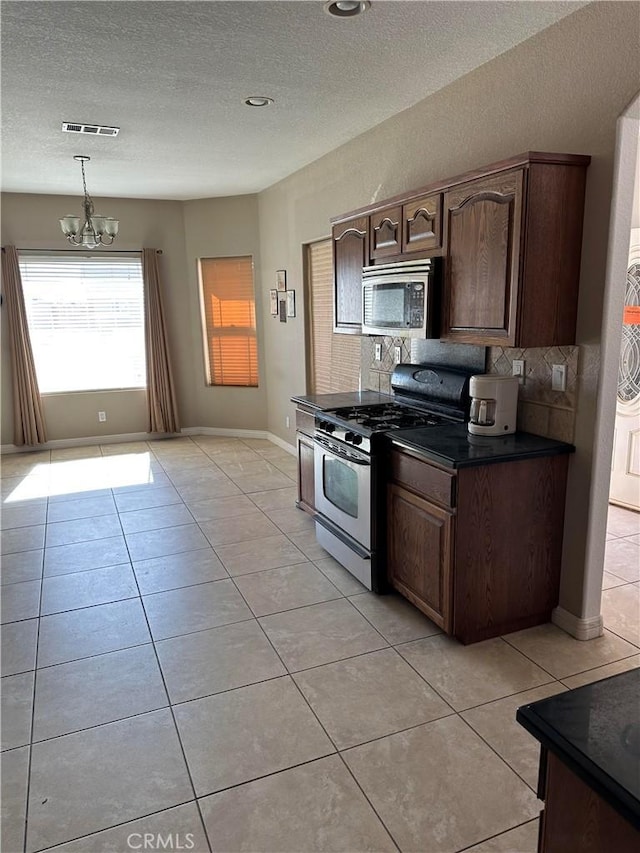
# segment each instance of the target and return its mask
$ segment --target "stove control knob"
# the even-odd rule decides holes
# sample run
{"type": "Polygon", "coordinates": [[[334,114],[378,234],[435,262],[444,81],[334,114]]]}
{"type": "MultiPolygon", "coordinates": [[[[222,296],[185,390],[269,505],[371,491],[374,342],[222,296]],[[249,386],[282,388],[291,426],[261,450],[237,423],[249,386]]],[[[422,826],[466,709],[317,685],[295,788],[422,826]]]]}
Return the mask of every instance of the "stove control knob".
{"type": "Polygon", "coordinates": [[[355,443],[355,439],[356,437],[353,432],[346,432],[344,438],[344,440],[348,442],[355,443]]]}
{"type": "Polygon", "coordinates": [[[352,437],[352,443],[355,445],[360,445],[362,442],[362,436],[355,434],[352,437]]]}
{"type": "Polygon", "coordinates": [[[334,432],[335,428],[334,424],[330,422],[326,421],[321,421],[320,424],[321,429],[330,434],[334,432]]]}

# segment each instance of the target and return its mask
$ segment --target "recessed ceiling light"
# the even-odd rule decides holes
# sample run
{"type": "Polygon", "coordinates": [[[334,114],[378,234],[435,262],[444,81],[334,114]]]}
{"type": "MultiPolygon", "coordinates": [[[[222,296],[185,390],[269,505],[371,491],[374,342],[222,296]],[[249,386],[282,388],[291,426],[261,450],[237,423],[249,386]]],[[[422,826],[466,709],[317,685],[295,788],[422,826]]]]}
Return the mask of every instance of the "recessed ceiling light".
{"type": "Polygon", "coordinates": [[[330,0],[324,3],[324,11],[332,16],[344,18],[357,16],[370,8],[371,3],[367,0],[330,0]]]}
{"type": "Polygon", "coordinates": [[[244,103],[249,106],[256,107],[263,107],[271,105],[274,101],[272,98],[264,96],[252,96],[244,100],[244,103]]]}

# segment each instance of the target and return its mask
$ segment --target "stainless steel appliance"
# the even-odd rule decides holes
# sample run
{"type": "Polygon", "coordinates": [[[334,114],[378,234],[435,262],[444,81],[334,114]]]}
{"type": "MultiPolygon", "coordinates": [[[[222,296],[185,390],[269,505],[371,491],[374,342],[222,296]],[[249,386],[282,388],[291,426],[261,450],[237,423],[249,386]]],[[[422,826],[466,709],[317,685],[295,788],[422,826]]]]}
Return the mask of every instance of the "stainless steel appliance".
{"type": "Polygon", "coordinates": [[[516,432],[517,407],[519,384],[518,377],[512,376],[490,375],[475,375],[471,377],[469,390],[471,398],[470,415],[468,430],[470,434],[491,436],[506,435],[516,432]]]}
{"type": "Polygon", "coordinates": [[[369,589],[381,593],[385,587],[385,543],[384,482],[384,436],[393,430],[464,422],[468,411],[468,382],[473,371],[432,365],[400,364],[395,368],[392,378],[393,395],[386,402],[320,411],[315,415],[314,457],[316,536],[319,543],[369,589]]]}
{"type": "Polygon", "coordinates": [[[424,259],[392,264],[386,264],[364,267],[362,277],[363,305],[362,334],[385,335],[395,335],[414,338],[438,338],[437,317],[439,313],[437,271],[438,259],[424,259]]]}

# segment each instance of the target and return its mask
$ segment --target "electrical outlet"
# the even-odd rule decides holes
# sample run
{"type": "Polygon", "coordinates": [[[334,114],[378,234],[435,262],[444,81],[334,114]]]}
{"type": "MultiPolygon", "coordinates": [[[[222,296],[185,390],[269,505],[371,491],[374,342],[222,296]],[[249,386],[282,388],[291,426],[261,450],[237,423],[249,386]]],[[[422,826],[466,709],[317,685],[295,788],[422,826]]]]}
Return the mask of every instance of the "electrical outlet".
{"type": "Polygon", "coordinates": [[[290,427],[290,418],[291,417],[287,416],[285,418],[285,425],[288,430],[290,427]]]}
{"type": "Polygon", "coordinates": [[[381,361],[382,357],[382,344],[376,342],[375,347],[375,360],[377,361],[381,361]]]}
{"type": "Polygon", "coordinates": [[[98,411],[98,421],[102,423],[102,422],[106,422],[107,418],[106,417],[106,412],[102,411],[98,411]]]}
{"type": "Polygon", "coordinates": [[[519,383],[523,386],[525,379],[525,360],[514,360],[512,364],[512,375],[519,377],[519,383]]]}
{"type": "Polygon", "coordinates": [[[554,364],[552,367],[552,378],[551,387],[553,391],[562,392],[566,391],[566,365],[562,364],[554,364]]]}
{"type": "Polygon", "coordinates": [[[396,364],[400,363],[402,358],[402,351],[401,346],[395,346],[394,349],[394,359],[396,364]]]}

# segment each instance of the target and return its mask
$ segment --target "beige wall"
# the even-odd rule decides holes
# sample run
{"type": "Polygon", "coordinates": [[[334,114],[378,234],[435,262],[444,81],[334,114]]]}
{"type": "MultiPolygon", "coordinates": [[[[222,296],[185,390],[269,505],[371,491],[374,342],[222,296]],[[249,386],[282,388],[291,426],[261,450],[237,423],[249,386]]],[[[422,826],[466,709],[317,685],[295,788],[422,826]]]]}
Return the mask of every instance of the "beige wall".
{"type": "Polygon", "coordinates": [[[194,418],[190,425],[238,429],[266,429],[266,367],[264,357],[262,326],[263,314],[260,292],[259,234],[257,197],[253,195],[184,202],[184,222],[186,253],[186,279],[189,296],[189,321],[196,339],[189,379],[194,397],[194,418]],[[256,317],[259,347],[258,351],[260,376],[258,388],[236,388],[208,387],[205,383],[204,358],[200,332],[201,326],[197,268],[197,259],[203,257],[245,256],[253,256],[256,291],[256,317]]]}
{"type": "MultiPolygon", "coordinates": [[[[577,392],[576,456],[572,459],[568,496],[561,604],[575,615],[583,612],[585,537],[591,476],[600,337],[616,125],[616,120],[638,89],[638,3],[593,3],[406,111],[380,125],[260,194],[261,252],[264,271],[286,266],[294,282],[302,279],[301,243],[327,235],[329,217],[423,184],[529,150],[581,153],[593,156],[588,174],[577,341],[581,346],[577,392]]],[[[291,442],[294,429],[284,430],[284,417],[291,412],[290,394],[305,392],[302,322],[286,332],[267,327],[265,331],[266,361],[277,368],[268,375],[268,429],[291,442]]]]}
{"type": "MultiPolygon", "coordinates": [[[[178,402],[183,421],[188,424],[193,416],[194,405],[192,389],[189,380],[193,332],[184,308],[186,297],[184,234],[181,203],[123,199],[96,199],[96,209],[120,219],[120,235],[114,248],[120,250],[138,250],[146,246],[162,249],[161,266],[165,307],[178,390],[178,402]]],[[[49,440],[147,431],[146,396],[138,390],[92,393],[44,395],[43,404],[49,440]],[[97,410],[104,410],[108,416],[105,424],[98,424],[97,410]]],[[[19,248],[54,249],[67,248],[57,219],[68,213],[80,210],[80,196],[59,196],[4,194],[2,200],[1,245],[13,244],[19,248]]],[[[6,325],[6,311],[2,314],[2,444],[11,444],[13,439],[12,403],[6,325]]]]}
{"type": "MultiPolygon", "coordinates": [[[[258,256],[257,202],[254,195],[203,202],[181,202],[122,199],[103,199],[96,201],[96,207],[120,219],[120,233],[114,249],[135,251],[147,246],[162,249],[161,264],[164,302],[182,426],[230,427],[260,429],[266,424],[265,382],[257,389],[214,389],[205,386],[198,292],[196,276],[196,257],[242,254],[258,256]]],[[[147,428],[146,397],[140,390],[44,395],[43,404],[49,439],[59,439],[144,432],[147,428]],[[98,423],[97,413],[100,409],[107,413],[107,423],[98,423]]],[[[58,222],[59,217],[79,209],[80,197],[5,194],[2,199],[2,245],[13,244],[19,248],[62,249],[66,246],[58,222]]],[[[13,439],[12,405],[6,315],[2,314],[2,443],[11,444],[13,439]]]]}
{"type": "MultiPolygon", "coordinates": [[[[638,3],[594,3],[417,104],[264,191],[259,195],[262,257],[265,272],[286,265],[294,282],[302,279],[301,244],[329,234],[329,217],[451,175],[528,150],[542,150],[591,154],[593,159],[589,170],[578,334],[581,343],[597,343],[599,338],[616,118],[638,89],[638,3]]],[[[300,360],[287,371],[279,369],[268,377],[269,430],[292,441],[293,432],[282,429],[290,395],[305,390],[302,322],[285,337],[273,329],[266,334],[267,359],[281,365],[285,349],[300,348],[300,360]]]]}

